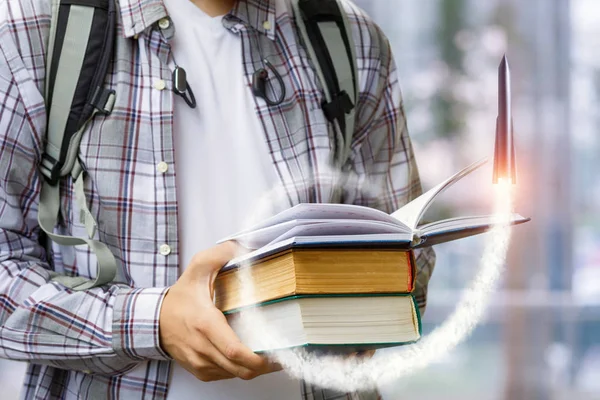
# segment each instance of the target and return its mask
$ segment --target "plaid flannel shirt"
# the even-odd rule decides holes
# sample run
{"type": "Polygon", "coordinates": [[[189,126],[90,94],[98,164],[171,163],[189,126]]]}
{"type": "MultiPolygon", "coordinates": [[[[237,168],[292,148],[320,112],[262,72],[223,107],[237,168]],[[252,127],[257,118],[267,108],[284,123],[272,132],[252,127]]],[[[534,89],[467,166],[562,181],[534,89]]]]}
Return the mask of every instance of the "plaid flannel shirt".
{"type": "MultiPolygon", "coordinates": [[[[88,174],[85,185],[87,199],[99,225],[97,237],[109,246],[120,264],[117,281],[121,283],[75,293],[50,279],[49,269],[68,275],[95,276],[95,257],[85,248],[54,247],[48,254],[41,245],[37,216],[41,177],[38,171],[47,119],[43,95],[46,56],[51,13],[50,0],[2,0],[0,8],[0,357],[30,362],[22,395],[27,399],[122,398],[126,399],[165,398],[168,389],[171,360],[159,346],[159,311],[166,289],[178,279],[177,207],[174,168],[163,174],[155,168],[162,160],[174,166],[173,133],[173,92],[153,84],[163,80],[171,90],[170,51],[169,40],[175,33],[173,25],[161,30],[157,22],[168,15],[161,0],[120,0],[115,55],[105,83],[116,91],[117,99],[111,116],[97,116],[85,130],[78,155],[88,174]],[[169,244],[172,252],[165,256],[158,252],[161,244],[169,244]]],[[[288,95],[282,104],[271,108],[257,99],[256,108],[277,174],[286,188],[289,203],[328,201],[332,189],[320,182],[320,174],[327,169],[331,152],[330,127],[320,107],[324,97],[303,46],[299,46],[290,6],[285,0],[241,0],[224,19],[224,26],[242,38],[244,68],[249,88],[253,71],[263,66],[262,59],[267,57],[284,79],[288,95]],[[313,179],[314,185],[305,186],[294,183],[313,179]]],[[[352,149],[347,167],[356,182],[369,190],[347,190],[343,201],[391,212],[421,193],[420,181],[405,122],[397,73],[388,41],[376,25],[352,3],[345,2],[356,47],[360,91],[352,149]]],[[[80,223],[71,180],[61,183],[61,224],[55,228],[58,233],[85,236],[85,229],[80,223]]],[[[418,273],[415,295],[421,309],[425,306],[427,284],[434,266],[434,252],[425,249],[417,254],[418,273]]],[[[325,391],[302,383],[303,399],[376,399],[376,394],[344,394],[325,391]]]]}

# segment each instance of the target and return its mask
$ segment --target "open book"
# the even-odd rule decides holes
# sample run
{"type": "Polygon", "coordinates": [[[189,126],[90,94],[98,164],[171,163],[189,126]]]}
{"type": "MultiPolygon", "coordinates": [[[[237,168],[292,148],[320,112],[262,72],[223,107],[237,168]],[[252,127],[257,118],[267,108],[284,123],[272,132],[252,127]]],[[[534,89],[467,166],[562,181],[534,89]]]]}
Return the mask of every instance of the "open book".
{"type": "MultiPolygon", "coordinates": [[[[231,267],[242,261],[256,260],[290,247],[301,246],[338,246],[342,245],[355,246],[377,246],[388,245],[398,248],[408,249],[434,245],[486,232],[493,227],[495,220],[494,215],[454,218],[421,225],[422,217],[438,195],[462,178],[485,164],[487,158],[470,165],[464,169],[428,191],[390,215],[378,210],[362,206],[338,204],[299,204],[265,220],[251,228],[226,238],[220,241],[234,240],[254,252],[233,260],[225,268],[231,267]]],[[[523,223],[530,220],[514,213],[509,221],[512,225],[523,223]]]]}

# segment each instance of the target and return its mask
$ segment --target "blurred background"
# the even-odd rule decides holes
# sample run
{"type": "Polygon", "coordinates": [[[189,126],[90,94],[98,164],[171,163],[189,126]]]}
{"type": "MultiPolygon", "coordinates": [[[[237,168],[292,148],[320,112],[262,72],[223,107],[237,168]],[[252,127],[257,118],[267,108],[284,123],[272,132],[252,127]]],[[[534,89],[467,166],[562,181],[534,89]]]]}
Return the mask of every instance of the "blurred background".
{"type": "MultiPolygon", "coordinates": [[[[497,99],[497,68],[505,52],[511,65],[515,140],[517,153],[516,212],[532,218],[532,222],[514,229],[503,279],[482,322],[469,339],[433,366],[383,388],[385,399],[538,400],[571,399],[600,399],[600,134],[600,0],[354,0],[384,29],[395,51],[409,126],[425,190],[467,165],[493,153],[497,99]]],[[[428,307],[424,317],[424,333],[430,332],[448,317],[478,268],[485,238],[480,236],[437,247],[438,262],[430,284],[428,307]]],[[[491,166],[448,190],[428,214],[432,218],[491,212],[491,166]]]]}
{"type": "MultiPolygon", "coordinates": [[[[430,188],[473,161],[492,155],[497,107],[497,68],[503,54],[507,53],[512,73],[513,108],[518,174],[516,211],[533,221],[514,229],[503,282],[475,333],[446,357],[425,370],[382,388],[385,400],[419,399],[510,400],[600,399],[600,134],[600,4],[598,0],[353,0],[373,17],[392,42],[398,66],[408,121],[425,189],[430,188]]],[[[455,308],[461,293],[477,271],[485,237],[476,237],[437,247],[438,261],[430,286],[428,308],[423,320],[425,334],[441,324],[455,308]]],[[[491,167],[467,178],[442,196],[427,216],[433,218],[491,212],[491,167]]],[[[24,365],[0,360],[0,399],[10,399],[18,397],[24,365]]]]}

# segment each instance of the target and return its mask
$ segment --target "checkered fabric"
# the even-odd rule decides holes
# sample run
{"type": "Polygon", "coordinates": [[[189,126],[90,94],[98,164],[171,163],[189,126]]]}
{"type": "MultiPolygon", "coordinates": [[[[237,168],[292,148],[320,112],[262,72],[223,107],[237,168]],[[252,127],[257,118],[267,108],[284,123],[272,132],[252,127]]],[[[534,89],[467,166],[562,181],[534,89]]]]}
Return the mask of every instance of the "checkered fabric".
{"type": "MultiPolygon", "coordinates": [[[[177,203],[174,172],[158,173],[155,166],[162,161],[175,166],[173,139],[173,99],[169,41],[177,31],[172,25],[162,31],[157,22],[168,15],[161,0],[120,0],[115,56],[105,83],[118,93],[111,116],[98,116],[88,125],[82,139],[79,158],[87,173],[85,189],[90,208],[98,223],[97,238],[107,244],[119,262],[118,283],[76,293],[49,279],[50,269],[69,275],[95,276],[96,261],[87,248],[54,247],[49,253],[41,244],[37,216],[41,177],[38,171],[47,119],[43,93],[50,20],[50,0],[12,0],[0,2],[0,357],[30,361],[23,392],[24,399],[73,399],[80,398],[165,399],[168,389],[171,360],[159,346],[159,311],[166,289],[176,281],[179,273],[177,225],[177,203]],[[172,252],[164,256],[158,249],[168,243],[172,252]],[[165,81],[167,90],[159,90],[158,80],[165,81]]],[[[324,96],[304,49],[299,43],[290,6],[285,0],[241,0],[224,19],[224,28],[242,37],[244,69],[250,90],[252,74],[267,58],[284,79],[287,95],[281,106],[269,107],[257,98],[256,107],[272,159],[291,206],[301,202],[327,202],[333,190],[327,181],[332,131],[320,108],[324,96]]],[[[421,188],[417,168],[406,126],[398,78],[388,41],[376,25],[349,0],[344,4],[352,27],[358,64],[360,93],[350,159],[345,167],[354,184],[346,186],[343,202],[369,206],[390,212],[419,195],[421,188]]],[[[56,232],[85,237],[74,195],[73,181],[62,182],[61,222],[56,232]]],[[[428,249],[417,254],[418,273],[415,296],[422,310],[425,306],[427,285],[434,266],[434,253],[428,249]]],[[[301,383],[304,399],[377,399],[376,393],[350,394],[332,393],[301,383]]]]}

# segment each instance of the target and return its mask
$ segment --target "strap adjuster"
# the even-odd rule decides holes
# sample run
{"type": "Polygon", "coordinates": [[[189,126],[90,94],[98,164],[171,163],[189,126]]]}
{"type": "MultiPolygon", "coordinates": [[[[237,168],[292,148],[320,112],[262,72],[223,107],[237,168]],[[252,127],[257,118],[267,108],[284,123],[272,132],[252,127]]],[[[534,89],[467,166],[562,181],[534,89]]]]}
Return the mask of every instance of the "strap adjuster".
{"type": "Polygon", "coordinates": [[[47,154],[48,153],[43,153],[42,158],[40,165],[40,170],[44,178],[49,184],[53,186],[57,184],[60,179],[60,173],[63,165],[60,161],[55,159],[47,154]]]}
{"type": "Polygon", "coordinates": [[[342,120],[345,116],[345,115],[350,113],[354,107],[354,105],[350,97],[346,91],[342,91],[335,95],[331,102],[322,104],[322,108],[327,119],[331,122],[337,119],[342,120]]]}
{"type": "Polygon", "coordinates": [[[112,111],[115,101],[116,94],[115,90],[103,88],[98,86],[95,91],[90,104],[100,113],[104,115],[109,115],[112,111]]]}

